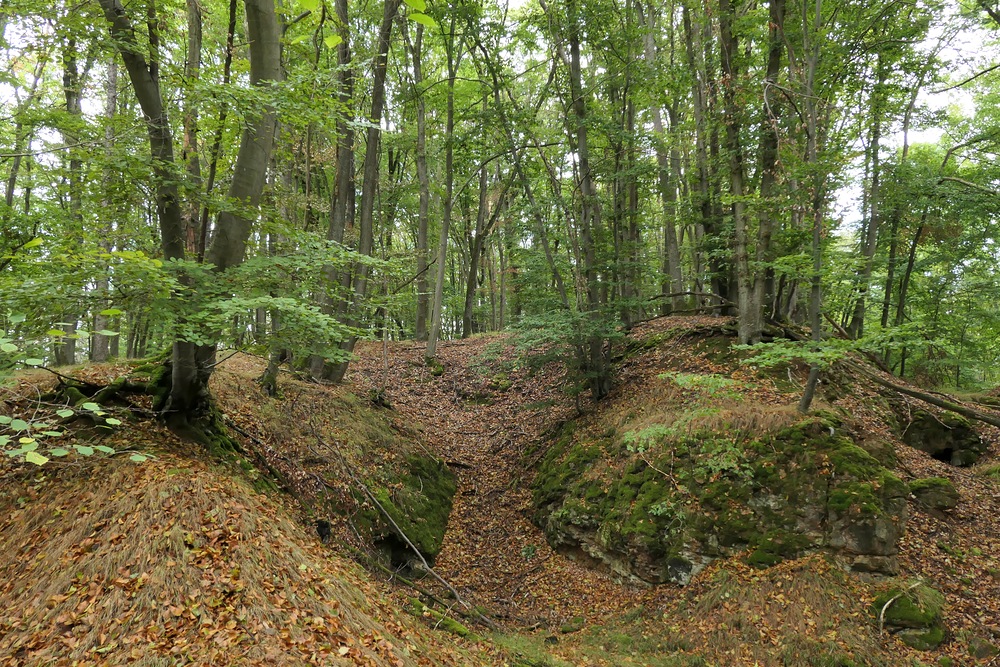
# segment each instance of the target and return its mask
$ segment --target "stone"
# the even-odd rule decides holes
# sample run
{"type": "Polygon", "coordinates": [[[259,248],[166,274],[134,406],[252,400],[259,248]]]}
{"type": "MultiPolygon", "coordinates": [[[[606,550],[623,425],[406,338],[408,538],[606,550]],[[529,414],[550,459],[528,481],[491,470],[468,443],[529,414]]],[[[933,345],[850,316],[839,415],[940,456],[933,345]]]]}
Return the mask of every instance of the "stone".
{"type": "Polygon", "coordinates": [[[968,650],[970,656],[978,660],[994,657],[1000,653],[1000,649],[988,640],[981,637],[974,637],[969,640],[968,650]]]}
{"type": "Polygon", "coordinates": [[[840,418],[827,412],[804,418],[779,432],[749,441],[735,441],[729,433],[708,431],[675,435],[665,427],[648,429],[646,436],[660,439],[650,453],[638,458],[631,454],[627,434],[579,435],[571,421],[563,428],[539,463],[533,490],[536,520],[554,549],[584,564],[636,583],[685,585],[713,560],[743,552],[751,565],[764,568],[818,549],[829,552],[848,569],[879,574],[896,574],[898,544],[907,516],[908,487],[854,441],[840,418]],[[612,471],[603,461],[626,461],[612,471]]]}
{"type": "Polygon", "coordinates": [[[902,642],[915,649],[924,651],[933,650],[945,640],[947,634],[943,622],[944,596],[937,590],[925,584],[905,588],[890,588],[879,595],[872,604],[870,610],[875,619],[882,624],[885,629],[895,634],[902,642]]]}
{"type": "Polygon", "coordinates": [[[909,484],[909,491],[916,498],[917,502],[928,509],[937,510],[950,510],[957,506],[959,499],[959,495],[953,483],[948,479],[937,477],[912,480],[909,484]]]}
{"type": "Polygon", "coordinates": [[[911,418],[902,435],[902,439],[907,445],[928,453],[934,458],[954,466],[967,467],[975,464],[986,450],[987,445],[972,427],[970,421],[956,413],[946,412],[936,414],[923,410],[917,410],[912,413],[911,418]]]}

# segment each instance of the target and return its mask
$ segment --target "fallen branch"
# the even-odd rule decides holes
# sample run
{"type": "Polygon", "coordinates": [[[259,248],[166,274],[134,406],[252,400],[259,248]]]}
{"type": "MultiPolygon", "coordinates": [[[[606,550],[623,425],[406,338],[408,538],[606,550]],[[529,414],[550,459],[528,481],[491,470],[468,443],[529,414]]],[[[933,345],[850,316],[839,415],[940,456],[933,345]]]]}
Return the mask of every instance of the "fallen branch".
{"type": "Polygon", "coordinates": [[[879,633],[883,632],[884,628],[884,622],[885,614],[892,604],[893,604],[911,591],[921,585],[922,582],[917,582],[912,584],[908,589],[897,594],[888,600],[883,606],[879,614],[879,633]]]}
{"type": "Polygon", "coordinates": [[[952,400],[947,400],[936,395],[910,388],[888,381],[852,362],[845,362],[850,366],[870,379],[877,384],[902,394],[916,398],[924,402],[954,413],[961,415],[967,418],[1000,427],[1000,417],[977,410],[960,404],[952,400]]]}

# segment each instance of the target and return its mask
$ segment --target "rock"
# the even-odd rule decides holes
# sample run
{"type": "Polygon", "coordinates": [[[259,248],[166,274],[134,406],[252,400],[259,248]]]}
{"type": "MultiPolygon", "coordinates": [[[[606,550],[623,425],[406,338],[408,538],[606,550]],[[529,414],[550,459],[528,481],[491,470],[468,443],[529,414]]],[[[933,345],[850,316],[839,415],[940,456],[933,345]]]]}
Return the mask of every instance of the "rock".
{"type": "Polygon", "coordinates": [[[443,462],[429,455],[412,454],[407,457],[405,471],[396,479],[387,480],[385,486],[372,485],[371,491],[380,506],[392,518],[391,523],[373,503],[354,518],[359,530],[370,534],[374,546],[387,555],[392,566],[409,566],[415,557],[411,546],[397,533],[394,522],[428,562],[432,562],[440,550],[457,486],[455,475],[443,462]]]}
{"type": "Polygon", "coordinates": [[[714,559],[746,551],[750,565],[767,567],[810,551],[828,550],[849,569],[892,575],[897,571],[897,546],[906,517],[908,487],[851,439],[837,416],[823,413],[805,418],[777,433],[754,440],[736,442],[729,433],[706,432],[673,434],[665,426],[650,427],[640,435],[618,435],[613,429],[598,441],[576,435],[570,422],[540,462],[534,485],[535,520],[543,528],[552,547],[571,558],[634,582],[686,584],[714,559]],[[658,437],[641,458],[631,454],[635,439],[658,437]],[[613,467],[604,462],[625,460],[613,467]]]}
{"type": "Polygon", "coordinates": [[[582,617],[574,617],[559,627],[560,632],[564,634],[570,634],[582,630],[585,625],[585,619],[582,617]]]}
{"type": "Polygon", "coordinates": [[[921,505],[933,510],[950,510],[957,506],[959,499],[959,494],[951,481],[947,479],[938,477],[933,477],[913,480],[909,485],[909,491],[921,505]]]}
{"type": "Polygon", "coordinates": [[[923,410],[917,410],[912,413],[910,421],[902,435],[902,439],[907,445],[928,453],[935,459],[957,466],[966,467],[975,464],[986,450],[987,445],[973,428],[966,418],[951,412],[943,412],[937,415],[923,410]]]}
{"type": "Polygon", "coordinates": [[[937,626],[927,629],[908,629],[902,630],[897,633],[898,638],[904,643],[912,648],[923,651],[929,651],[938,647],[945,640],[945,633],[942,627],[937,626]]]}
{"type": "Polygon", "coordinates": [[[929,586],[922,584],[905,589],[892,588],[879,595],[872,604],[871,611],[876,620],[882,624],[885,629],[895,634],[907,645],[919,650],[932,650],[942,643],[946,636],[943,618],[944,597],[941,593],[929,586]]]}
{"type": "Polygon", "coordinates": [[[1000,649],[989,641],[981,637],[973,637],[969,642],[968,649],[969,655],[978,660],[994,657],[1000,653],[1000,649]]]}

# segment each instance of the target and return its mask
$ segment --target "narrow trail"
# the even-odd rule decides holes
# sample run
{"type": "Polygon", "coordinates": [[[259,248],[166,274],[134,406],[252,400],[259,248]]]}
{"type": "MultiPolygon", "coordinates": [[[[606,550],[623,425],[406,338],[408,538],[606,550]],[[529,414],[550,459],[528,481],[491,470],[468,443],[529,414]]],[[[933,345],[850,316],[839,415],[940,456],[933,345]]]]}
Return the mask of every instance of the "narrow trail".
{"type": "Polygon", "coordinates": [[[614,582],[611,577],[577,563],[551,550],[542,531],[531,522],[530,474],[525,474],[525,456],[540,439],[544,431],[574,414],[573,402],[560,391],[562,372],[548,367],[528,377],[522,372],[510,374],[511,387],[502,389],[490,383],[492,372],[478,359],[498,338],[481,338],[440,344],[438,358],[446,370],[436,378],[424,361],[424,346],[411,343],[367,343],[352,366],[350,381],[366,389],[383,389],[394,410],[407,425],[423,424],[426,442],[457,474],[459,485],[444,545],[434,568],[470,602],[484,606],[506,623],[522,627],[557,625],[579,616],[592,620],[635,607],[651,591],[614,582]]]}

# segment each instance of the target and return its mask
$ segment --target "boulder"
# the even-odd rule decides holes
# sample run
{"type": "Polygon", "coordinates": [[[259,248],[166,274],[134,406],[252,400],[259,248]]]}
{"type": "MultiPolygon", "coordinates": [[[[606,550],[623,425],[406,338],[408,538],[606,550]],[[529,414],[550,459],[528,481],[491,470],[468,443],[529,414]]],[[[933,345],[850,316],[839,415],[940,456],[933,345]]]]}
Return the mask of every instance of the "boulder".
{"type": "Polygon", "coordinates": [[[950,510],[957,506],[959,499],[959,494],[952,482],[945,478],[934,477],[913,480],[908,486],[911,494],[915,497],[918,503],[931,510],[950,510]]]}
{"type": "Polygon", "coordinates": [[[355,517],[357,528],[369,536],[374,546],[385,555],[393,566],[414,566],[420,563],[409,544],[416,547],[424,558],[431,563],[440,551],[457,486],[455,475],[443,462],[429,455],[411,454],[406,458],[405,467],[397,478],[382,480],[378,484],[369,482],[369,486],[378,506],[367,498],[358,498],[367,507],[355,517]]]}
{"type": "Polygon", "coordinates": [[[943,622],[944,595],[924,583],[904,589],[893,587],[880,594],[871,605],[871,613],[884,629],[894,634],[907,645],[918,650],[932,650],[943,642],[947,635],[943,622]]]}
{"type": "Polygon", "coordinates": [[[586,564],[636,582],[685,584],[714,559],[745,551],[750,564],[763,568],[812,550],[827,550],[850,569],[887,574],[895,573],[897,546],[906,516],[907,487],[853,441],[837,416],[822,414],[801,421],[770,436],[739,442],[728,433],[704,432],[676,435],[667,429],[655,430],[661,440],[644,444],[641,456],[633,456],[617,434],[608,432],[596,443],[566,427],[541,460],[534,484],[535,517],[555,549],[586,564]]]}
{"type": "Polygon", "coordinates": [[[923,410],[917,410],[912,412],[909,422],[902,435],[902,439],[907,445],[928,453],[935,459],[957,466],[966,467],[975,464],[986,450],[987,445],[973,428],[966,418],[951,412],[936,414],[923,410]]]}

